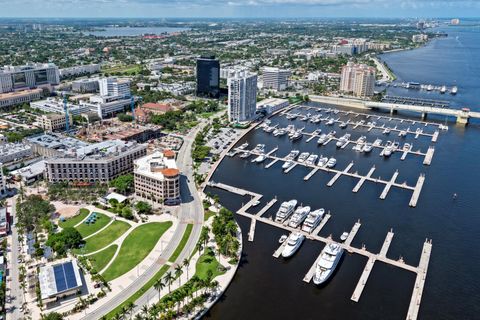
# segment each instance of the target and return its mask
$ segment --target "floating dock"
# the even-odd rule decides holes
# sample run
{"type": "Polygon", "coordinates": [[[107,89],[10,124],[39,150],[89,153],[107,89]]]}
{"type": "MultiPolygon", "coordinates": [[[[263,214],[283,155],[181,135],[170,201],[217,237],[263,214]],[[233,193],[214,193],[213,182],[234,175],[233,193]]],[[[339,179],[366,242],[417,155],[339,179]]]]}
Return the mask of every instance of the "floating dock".
{"type": "Polygon", "coordinates": [[[384,189],[380,196],[380,199],[384,200],[386,197],[389,191],[394,184],[396,179],[397,178],[399,173],[397,169],[393,175],[390,181],[386,184],[384,189]]]}
{"type": "Polygon", "coordinates": [[[317,234],[321,231],[328,221],[330,219],[331,215],[332,214],[328,213],[323,218],[321,221],[321,222],[311,234],[314,235],[319,235],[317,234]]]}
{"type": "Polygon", "coordinates": [[[353,188],[352,192],[357,193],[360,189],[366,180],[370,178],[373,173],[376,169],[374,165],[367,174],[367,175],[363,177],[358,181],[357,185],[353,188]]]}
{"type": "Polygon", "coordinates": [[[351,168],[352,168],[354,163],[352,162],[342,171],[338,171],[335,175],[327,184],[328,187],[334,186],[332,185],[337,181],[340,176],[344,174],[346,175],[351,168]]]}
{"type": "Polygon", "coordinates": [[[274,165],[278,160],[279,162],[279,159],[274,159],[274,160],[267,164],[265,167],[267,169],[274,165]]]}
{"type": "Polygon", "coordinates": [[[277,199],[275,198],[273,199],[264,206],[256,215],[259,217],[260,217],[274,205],[277,201],[277,199]]]}
{"type": "Polygon", "coordinates": [[[248,240],[249,242],[253,242],[254,240],[255,229],[256,225],[256,221],[257,221],[256,219],[252,219],[251,222],[250,229],[248,235],[248,240]]]}
{"type": "Polygon", "coordinates": [[[435,152],[435,148],[432,146],[430,146],[427,151],[426,155],[423,162],[424,165],[430,165],[433,158],[434,152],[435,152]]]}
{"type": "Polygon", "coordinates": [[[354,225],[351,230],[347,238],[344,243],[346,246],[350,246],[359,229],[361,225],[360,220],[358,220],[354,225]]]}
{"type": "Polygon", "coordinates": [[[308,181],[319,169],[320,168],[315,168],[308,174],[306,174],[308,175],[304,177],[304,181],[308,181]]]}
{"type": "Polygon", "coordinates": [[[419,177],[409,204],[410,207],[416,207],[421,191],[425,180],[425,175],[423,174],[419,176],[419,177]]]}

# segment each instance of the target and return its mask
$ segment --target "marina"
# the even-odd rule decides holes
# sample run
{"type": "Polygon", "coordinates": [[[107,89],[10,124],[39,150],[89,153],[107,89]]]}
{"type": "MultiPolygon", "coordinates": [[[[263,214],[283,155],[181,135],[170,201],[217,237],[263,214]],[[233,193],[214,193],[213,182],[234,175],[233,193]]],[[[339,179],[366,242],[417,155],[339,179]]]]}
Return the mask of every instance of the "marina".
{"type": "MultiPolygon", "coordinates": [[[[351,245],[351,244],[362,224],[358,220],[351,229],[347,238],[344,243],[338,243],[341,247],[351,254],[356,254],[369,258],[350,299],[353,301],[358,302],[364,290],[371,273],[376,262],[380,262],[412,272],[416,274],[415,285],[411,297],[408,311],[406,319],[411,320],[417,319],[423,293],[432,245],[431,239],[425,241],[418,266],[414,266],[406,264],[401,256],[398,260],[394,260],[387,257],[387,253],[392,241],[394,233],[391,229],[387,234],[379,253],[375,253],[368,251],[364,245],[360,249],[351,245]]],[[[255,226],[257,221],[279,228],[288,232],[296,232],[302,234],[309,240],[321,242],[327,245],[330,243],[335,243],[331,235],[327,237],[323,237],[318,234],[324,224],[319,226],[314,232],[308,233],[291,227],[284,223],[275,222],[270,218],[261,217],[261,215],[250,214],[246,211],[252,207],[252,200],[235,212],[245,217],[251,219],[251,226],[255,226]]],[[[221,183],[210,182],[209,186],[223,189],[234,193],[238,195],[247,195],[255,199],[262,196],[256,193],[234,187],[221,183]]],[[[313,263],[301,281],[309,283],[314,275],[317,263],[320,259],[319,255],[313,263]]],[[[287,244],[287,239],[273,252],[273,257],[278,258],[280,257],[287,244]]],[[[249,239],[254,239],[250,233],[254,232],[255,228],[250,228],[249,239]]],[[[329,220],[325,216],[324,223],[329,220]]]]}

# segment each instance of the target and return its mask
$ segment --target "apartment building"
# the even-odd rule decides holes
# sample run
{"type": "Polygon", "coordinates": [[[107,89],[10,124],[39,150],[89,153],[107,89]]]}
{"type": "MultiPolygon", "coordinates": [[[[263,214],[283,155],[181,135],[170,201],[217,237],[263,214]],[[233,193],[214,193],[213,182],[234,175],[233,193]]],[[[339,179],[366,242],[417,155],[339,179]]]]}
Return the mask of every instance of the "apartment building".
{"type": "Polygon", "coordinates": [[[355,64],[350,62],[342,68],[341,78],[340,85],[340,91],[347,93],[352,93],[356,96],[361,97],[371,97],[374,93],[375,79],[376,72],[375,68],[362,64],[355,64]]]}

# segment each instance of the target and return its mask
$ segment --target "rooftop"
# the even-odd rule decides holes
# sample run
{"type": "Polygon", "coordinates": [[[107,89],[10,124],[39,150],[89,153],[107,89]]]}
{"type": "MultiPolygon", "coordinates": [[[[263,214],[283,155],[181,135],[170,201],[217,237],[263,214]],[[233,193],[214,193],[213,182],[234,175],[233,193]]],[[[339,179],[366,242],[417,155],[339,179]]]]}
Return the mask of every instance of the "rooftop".
{"type": "Polygon", "coordinates": [[[27,138],[26,138],[28,142],[32,143],[37,144],[43,147],[53,149],[60,151],[67,151],[71,149],[77,149],[86,147],[89,144],[79,140],[71,137],[67,137],[59,134],[48,133],[43,134],[27,138]]]}
{"type": "Polygon", "coordinates": [[[59,294],[82,286],[82,281],[79,269],[75,260],[71,260],[66,262],[57,264],[44,266],[40,268],[39,277],[41,295],[42,299],[54,297],[59,294]]]}
{"type": "Polygon", "coordinates": [[[174,157],[171,157],[173,151],[169,150],[165,150],[164,152],[158,151],[139,159],[135,160],[135,173],[137,173],[157,180],[161,180],[165,177],[172,177],[178,175],[180,172],[177,167],[174,157]]]}

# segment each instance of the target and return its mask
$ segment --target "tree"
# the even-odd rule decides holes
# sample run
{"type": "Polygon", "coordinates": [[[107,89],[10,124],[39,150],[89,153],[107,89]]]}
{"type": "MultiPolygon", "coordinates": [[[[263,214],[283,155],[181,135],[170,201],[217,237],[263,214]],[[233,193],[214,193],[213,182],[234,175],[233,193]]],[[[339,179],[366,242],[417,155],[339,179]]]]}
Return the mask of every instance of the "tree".
{"type": "Polygon", "coordinates": [[[121,122],[132,122],[133,120],[133,116],[122,113],[120,114],[118,114],[117,117],[121,122]]]}
{"type": "Polygon", "coordinates": [[[175,268],[175,275],[178,279],[179,283],[179,288],[181,285],[181,276],[183,273],[182,267],[181,265],[177,265],[175,268]]]}
{"type": "Polygon", "coordinates": [[[133,219],[133,215],[132,211],[130,207],[125,207],[122,209],[121,216],[124,217],[126,219],[131,219],[129,220],[133,219]]]}
{"type": "Polygon", "coordinates": [[[67,227],[60,232],[59,233],[51,234],[48,238],[46,245],[52,248],[56,253],[61,255],[65,254],[68,249],[74,248],[78,248],[83,242],[81,234],[75,228],[71,227],[67,227]]]}
{"type": "Polygon", "coordinates": [[[62,315],[56,312],[52,312],[45,315],[42,315],[41,318],[43,320],[60,320],[64,319],[62,315]]]}
{"type": "Polygon", "coordinates": [[[160,277],[159,280],[158,278],[154,284],[154,289],[157,290],[158,294],[158,298],[160,302],[160,298],[161,290],[163,290],[165,288],[165,284],[160,277]]]}
{"type": "Polygon", "coordinates": [[[152,211],[152,207],[149,203],[142,201],[138,201],[135,205],[135,207],[138,213],[143,214],[150,214],[152,211]]]}
{"type": "Polygon", "coordinates": [[[187,280],[189,278],[188,273],[188,269],[190,264],[190,260],[186,258],[183,261],[182,265],[185,267],[186,267],[187,276],[187,280]]]}
{"type": "Polygon", "coordinates": [[[55,211],[55,207],[48,201],[37,195],[30,195],[22,202],[17,202],[17,217],[18,221],[17,224],[23,229],[30,231],[40,226],[42,221],[49,218],[49,214],[55,211]]]}
{"type": "Polygon", "coordinates": [[[134,178],[132,174],[125,174],[127,175],[122,175],[116,178],[110,182],[110,186],[115,188],[118,192],[125,194],[132,191],[134,183],[134,178]]]}
{"type": "Polygon", "coordinates": [[[173,275],[172,275],[171,271],[170,271],[165,274],[165,281],[168,285],[169,292],[170,294],[170,287],[174,279],[173,275]]]}

